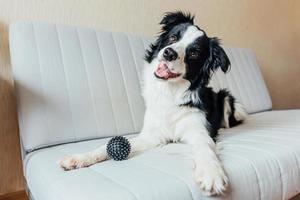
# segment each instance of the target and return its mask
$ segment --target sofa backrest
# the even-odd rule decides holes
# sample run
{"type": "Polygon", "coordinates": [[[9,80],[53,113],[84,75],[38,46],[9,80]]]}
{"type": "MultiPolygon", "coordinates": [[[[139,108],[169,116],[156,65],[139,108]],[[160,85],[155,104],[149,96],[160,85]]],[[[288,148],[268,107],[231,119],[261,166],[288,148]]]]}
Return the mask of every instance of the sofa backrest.
{"type": "Polygon", "coordinates": [[[269,110],[272,108],[272,103],[258,64],[255,54],[251,50],[243,48],[229,47],[224,47],[225,51],[229,58],[231,63],[231,67],[229,72],[225,74],[220,70],[213,75],[210,85],[217,91],[221,88],[228,88],[238,101],[242,103],[250,114],[253,113],[269,110]]]}
{"type": "MultiPolygon", "coordinates": [[[[10,44],[11,58],[17,98],[20,132],[22,144],[26,152],[43,147],[58,144],[84,140],[139,132],[142,126],[145,107],[140,92],[140,83],[144,51],[150,43],[149,39],[126,34],[69,26],[44,23],[19,22],[10,25],[10,44]]],[[[232,70],[225,76],[218,72],[212,84],[216,87],[228,87],[232,92],[246,107],[249,112],[260,112],[271,108],[270,98],[253,53],[248,50],[233,48],[226,48],[232,63],[232,70]]]]}

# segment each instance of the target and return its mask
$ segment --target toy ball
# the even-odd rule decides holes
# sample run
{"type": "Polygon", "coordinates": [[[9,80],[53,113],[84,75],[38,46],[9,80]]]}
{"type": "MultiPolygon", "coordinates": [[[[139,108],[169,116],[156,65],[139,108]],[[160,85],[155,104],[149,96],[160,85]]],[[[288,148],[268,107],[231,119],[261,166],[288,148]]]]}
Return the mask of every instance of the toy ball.
{"type": "Polygon", "coordinates": [[[118,161],[125,160],[128,158],[131,148],[131,146],[127,138],[120,136],[116,136],[109,140],[106,150],[109,157],[114,160],[118,161]]]}

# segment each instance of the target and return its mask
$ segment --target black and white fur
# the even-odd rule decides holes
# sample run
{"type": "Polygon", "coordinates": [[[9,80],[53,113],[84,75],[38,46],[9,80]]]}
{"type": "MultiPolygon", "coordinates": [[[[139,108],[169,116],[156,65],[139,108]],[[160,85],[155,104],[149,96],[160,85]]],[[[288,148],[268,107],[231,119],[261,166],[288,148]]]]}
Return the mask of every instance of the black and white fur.
{"type": "MultiPolygon", "coordinates": [[[[195,180],[206,195],[221,194],[225,191],[228,184],[228,179],[216,154],[216,145],[214,141],[220,128],[227,128],[241,123],[246,118],[246,113],[242,106],[236,102],[233,96],[226,90],[221,90],[216,93],[208,85],[212,73],[220,68],[224,73],[228,71],[230,66],[230,62],[225,52],[219,44],[218,38],[209,38],[204,31],[194,24],[192,15],[180,12],[167,13],[161,21],[162,31],[155,43],[151,44],[146,53],[145,60],[143,84],[143,95],[146,105],[146,109],[143,128],[139,136],[130,140],[132,151],[131,153],[143,151],[164,144],[171,142],[180,142],[191,146],[195,165],[195,180]]],[[[63,168],[67,170],[89,166],[107,159],[106,148],[106,144],[91,152],[73,155],[62,160],[60,164],[63,168]]]]}

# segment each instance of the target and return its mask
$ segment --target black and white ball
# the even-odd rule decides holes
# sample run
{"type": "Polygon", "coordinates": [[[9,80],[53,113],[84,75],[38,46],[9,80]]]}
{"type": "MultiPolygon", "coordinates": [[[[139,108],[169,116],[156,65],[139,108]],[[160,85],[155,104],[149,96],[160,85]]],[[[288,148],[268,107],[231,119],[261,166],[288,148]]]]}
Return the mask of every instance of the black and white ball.
{"type": "Polygon", "coordinates": [[[127,138],[120,136],[115,136],[108,142],[106,150],[109,157],[110,158],[117,161],[125,160],[128,158],[131,148],[131,146],[127,138]]]}

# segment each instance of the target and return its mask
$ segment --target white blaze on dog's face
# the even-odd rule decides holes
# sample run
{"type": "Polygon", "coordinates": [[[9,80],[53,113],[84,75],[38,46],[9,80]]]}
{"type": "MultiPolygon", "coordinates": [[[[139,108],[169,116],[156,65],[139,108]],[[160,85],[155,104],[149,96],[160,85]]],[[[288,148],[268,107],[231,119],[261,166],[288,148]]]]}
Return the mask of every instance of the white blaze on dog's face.
{"type": "Polygon", "coordinates": [[[226,72],[230,64],[230,62],[224,50],[219,46],[218,39],[208,37],[203,30],[193,24],[193,18],[189,15],[185,15],[182,13],[170,13],[165,16],[161,22],[162,27],[162,31],[155,43],[152,44],[146,54],[145,58],[147,62],[152,63],[154,76],[159,80],[170,81],[174,82],[183,79],[187,80],[191,83],[191,87],[197,87],[200,85],[207,85],[212,72],[219,68],[226,72]]]}
{"type": "Polygon", "coordinates": [[[196,41],[196,39],[201,37],[205,34],[196,27],[191,25],[186,28],[186,30],[181,38],[175,35],[170,35],[169,40],[170,44],[160,50],[158,54],[157,59],[159,63],[154,73],[159,78],[167,80],[178,80],[178,78],[183,77],[186,73],[186,67],[185,60],[186,56],[187,48],[196,41]]]}

